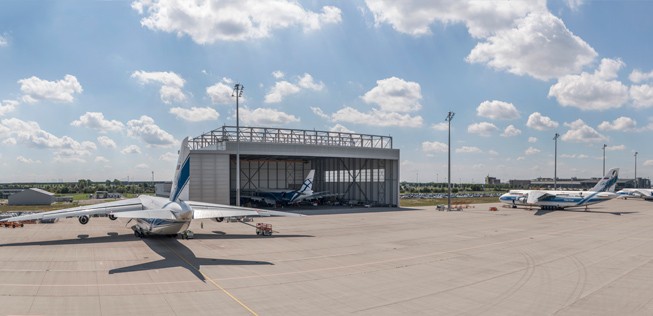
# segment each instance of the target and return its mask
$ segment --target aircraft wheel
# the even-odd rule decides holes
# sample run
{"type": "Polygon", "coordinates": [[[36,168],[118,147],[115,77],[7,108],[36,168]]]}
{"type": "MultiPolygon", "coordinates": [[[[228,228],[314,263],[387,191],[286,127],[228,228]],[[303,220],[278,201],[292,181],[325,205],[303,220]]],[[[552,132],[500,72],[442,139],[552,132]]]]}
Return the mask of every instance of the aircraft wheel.
{"type": "Polygon", "coordinates": [[[134,233],[135,237],[140,237],[138,231],[135,230],[134,233]]]}

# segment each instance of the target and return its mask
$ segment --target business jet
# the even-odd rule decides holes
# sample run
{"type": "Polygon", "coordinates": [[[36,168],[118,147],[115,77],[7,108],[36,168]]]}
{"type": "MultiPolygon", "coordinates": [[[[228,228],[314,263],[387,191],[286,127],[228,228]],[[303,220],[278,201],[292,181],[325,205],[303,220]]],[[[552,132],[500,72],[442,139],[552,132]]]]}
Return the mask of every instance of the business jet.
{"type": "Polygon", "coordinates": [[[630,198],[640,198],[649,201],[653,201],[653,189],[635,188],[630,188],[626,189],[623,189],[619,191],[616,192],[619,198],[625,199],[630,198]]]}
{"type": "Polygon", "coordinates": [[[538,206],[543,210],[560,210],[571,207],[586,207],[590,205],[606,201],[618,196],[614,192],[618,176],[619,168],[615,168],[608,171],[606,175],[589,191],[560,191],[538,190],[511,190],[499,198],[501,202],[509,205],[515,208],[518,206],[538,206]]]}
{"type": "Polygon", "coordinates": [[[283,212],[192,201],[188,200],[189,193],[188,189],[190,177],[190,151],[187,137],[182,142],[171,192],[169,198],[141,195],[135,198],[91,205],[19,216],[2,219],[0,222],[13,221],[42,220],[77,217],[80,224],[86,225],[93,215],[103,215],[112,220],[119,218],[126,218],[137,221],[131,228],[136,236],[141,237],[153,235],[164,235],[175,236],[180,233],[185,233],[193,220],[212,219],[221,223],[225,218],[234,217],[299,216],[303,215],[283,212]]]}

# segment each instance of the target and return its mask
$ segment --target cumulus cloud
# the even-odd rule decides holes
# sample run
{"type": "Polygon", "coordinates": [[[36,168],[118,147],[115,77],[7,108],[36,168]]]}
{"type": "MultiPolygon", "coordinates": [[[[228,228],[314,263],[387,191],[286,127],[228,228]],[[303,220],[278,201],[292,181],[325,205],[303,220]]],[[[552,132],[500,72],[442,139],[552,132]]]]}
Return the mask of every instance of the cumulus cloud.
{"type": "Polygon", "coordinates": [[[242,123],[259,126],[274,125],[282,125],[294,122],[298,122],[301,120],[295,116],[275,109],[269,108],[257,108],[253,110],[246,108],[242,108],[240,112],[242,123]]]}
{"type": "Polygon", "coordinates": [[[477,134],[484,137],[490,137],[496,131],[498,131],[498,129],[494,124],[487,122],[483,122],[479,123],[474,123],[469,125],[467,129],[468,133],[473,134],[477,134]]]}
{"type": "Polygon", "coordinates": [[[19,104],[19,102],[14,100],[2,100],[2,102],[0,102],[0,116],[4,116],[8,113],[13,112],[19,104]]]}
{"type": "Polygon", "coordinates": [[[179,118],[189,122],[196,122],[213,120],[217,120],[219,117],[219,113],[212,108],[208,107],[197,108],[199,107],[193,107],[189,109],[179,107],[171,108],[169,112],[179,118]]]}
{"type": "MultiPolygon", "coordinates": [[[[9,138],[8,138],[2,141],[3,144],[8,145],[16,145],[17,143],[16,139],[12,137],[11,137],[9,138]]],[[[1,155],[0,157],[1,159],[1,155]]]]}
{"type": "Polygon", "coordinates": [[[538,149],[533,147],[530,147],[526,149],[524,153],[526,155],[533,155],[538,153],[542,151],[538,149]]]}
{"type": "Polygon", "coordinates": [[[432,142],[424,141],[426,142],[422,142],[422,150],[423,152],[432,153],[446,153],[448,152],[448,148],[447,144],[435,141],[436,142],[432,142]]]}
{"type": "Polygon", "coordinates": [[[498,119],[509,120],[519,118],[519,113],[516,108],[512,103],[502,102],[504,101],[491,100],[493,101],[485,101],[480,104],[477,108],[477,115],[483,117],[494,119],[498,119]]]}
{"type": "Polygon", "coordinates": [[[135,138],[139,138],[149,145],[157,147],[168,147],[178,143],[173,136],[156,125],[153,119],[150,117],[144,115],[139,118],[140,119],[128,121],[127,126],[128,135],[135,138]]]}
{"type": "Polygon", "coordinates": [[[138,169],[145,170],[150,169],[148,165],[144,163],[143,163],[136,165],[135,168],[138,169]]]}
{"type": "Polygon", "coordinates": [[[22,156],[19,156],[15,159],[18,161],[25,164],[39,164],[42,162],[39,160],[33,160],[29,158],[26,158],[22,156]]]}
{"type": "Polygon", "coordinates": [[[542,10],[530,13],[526,17],[516,20],[514,28],[499,31],[474,47],[466,59],[469,63],[483,63],[497,70],[504,70],[517,75],[527,75],[540,80],[548,80],[579,72],[585,66],[591,63],[597,55],[596,51],[579,37],[567,29],[563,21],[547,11],[542,10]]]}
{"type": "Polygon", "coordinates": [[[570,129],[560,138],[564,141],[584,143],[597,142],[604,142],[608,141],[608,138],[589,126],[583,121],[583,120],[579,119],[575,121],[570,123],[563,124],[570,129]]]}
{"type": "Polygon", "coordinates": [[[106,136],[101,136],[97,137],[97,139],[98,142],[102,147],[114,149],[117,148],[117,145],[114,140],[106,136]]]}
{"type": "Polygon", "coordinates": [[[326,86],[321,82],[315,82],[313,78],[310,74],[306,73],[298,78],[296,83],[291,83],[287,81],[279,81],[273,86],[265,97],[265,103],[278,103],[282,101],[287,96],[299,93],[303,89],[307,90],[320,91],[326,86]]]}
{"type": "Polygon", "coordinates": [[[633,107],[641,109],[653,107],[653,86],[646,84],[642,85],[635,85],[631,86],[629,92],[633,107]]]}
{"type": "Polygon", "coordinates": [[[456,153],[482,153],[482,151],[480,148],[472,146],[463,146],[460,148],[455,149],[456,153]]]}
{"type": "Polygon", "coordinates": [[[508,125],[510,126],[507,126],[501,136],[506,137],[511,137],[520,135],[523,132],[517,128],[513,125],[508,125]]]}
{"type": "Polygon", "coordinates": [[[449,127],[447,122],[443,122],[439,123],[436,123],[431,125],[431,127],[433,130],[440,131],[448,131],[448,129],[449,127]]]}
{"type": "MultiPolygon", "coordinates": [[[[223,78],[222,81],[215,84],[206,88],[206,93],[210,98],[212,103],[217,104],[232,104],[234,101],[234,97],[232,97],[233,91],[234,89],[232,80],[228,78],[223,78]]],[[[240,96],[240,101],[244,102],[245,99],[243,95],[241,98],[240,96]]]]}
{"type": "Polygon", "coordinates": [[[535,137],[529,137],[528,140],[529,143],[535,143],[539,140],[535,137]]]}
{"type": "Polygon", "coordinates": [[[275,71],[272,74],[275,79],[281,79],[285,77],[285,76],[284,72],[283,72],[279,70],[275,71]]]}
{"type": "Polygon", "coordinates": [[[554,129],[558,127],[559,123],[554,121],[550,118],[542,115],[538,112],[533,112],[529,117],[527,121],[527,127],[538,130],[543,131],[554,129]]]}
{"type": "Polygon", "coordinates": [[[645,73],[637,69],[634,69],[629,76],[629,80],[634,83],[639,83],[653,79],[653,71],[645,73]]]}
{"type": "Polygon", "coordinates": [[[350,130],[344,126],[340,124],[336,124],[336,125],[330,128],[329,131],[333,132],[350,133],[354,133],[354,131],[350,130]]]}
{"type": "Polygon", "coordinates": [[[653,166],[653,160],[647,160],[643,162],[643,165],[648,167],[653,166]]]}
{"type": "Polygon", "coordinates": [[[41,79],[35,76],[17,81],[21,85],[20,89],[23,94],[22,101],[29,103],[35,103],[41,101],[50,101],[66,103],[70,103],[74,101],[74,94],[80,94],[83,90],[81,85],[75,76],[66,74],[62,80],[54,81],[49,81],[41,79]]]}
{"type": "Polygon", "coordinates": [[[616,80],[618,71],[625,65],[621,60],[603,59],[598,69],[592,74],[584,72],[579,75],[569,75],[559,78],[557,83],[550,88],[548,96],[555,97],[562,106],[566,106],[575,107],[582,110],[596,110],[601,111],[620,107],[628,101],[629,95],[628,88],[618,80],[616,80]]]}
{"type": "Polygon", "coordinates": [[[122,155],[123,154],[140,154],[141,152],[141,148],[136,145],[130,145],[121,150],[122,155]]]}
{"type": "Polygon", "coordinates": [[[364,94],[362,98],[365,103],[378,105],[381,111],[388,112],[397,112],[401,113],[419,111],[423,106],[419,103],[422,98],[420,85],[415,82],[410,82],[396,77],[392,77],[376,81],[377,86],[364,94]]]}
{"type": "Polygon", "coordinates": [[[83,115],[77,120],[71,122],[71,126],[81,127],[85,127],[97,130],[101,132],[115,132],[120,131],[124,128],[124,124],[118,121],[114,120],[109,120],[105,119],[103,113],[99,112],[87,112],[83,115]]]}
{"type": "Polygon", "coordinates": [[[310,107],[313,113],[323,119],[329,120],[330,118],[330,116],[325,113],[321,108],[317,107],[310,107]]]}
{"type": "Polygon", "coordinates": [[[187,98],[182,89],[186,81],[179,75],[173,72],[148,72],[139,70],[132,73],[131,77],[138,81],[141,84],[161,84],[160,93],[160,97],[163,102],[167,104],[175,102],[184,102],[187,98]]]}
{"type": "Polygon", "coordinates": [[[622,144],[623,145],[618,145],[608,146],[605,148],[607,152],[608,151],[622,151],[626,149],[626,146],[622,144]]]}
{"type": "Polygon", "coordinates": [[[108,163],[109,161],[108,159],[102,156],[96,156],[94,160],[94,162],[99,163],[108,163]]]}
{"type": "Polygon", "coordinates": [[[386,112],[375,109],[369,112],[362,112],[351,107],[345,107],[332,114],[332,118],[334,121],[368,125],[386,127],[390,126],[411,127],[419,127],[423,125],[423,120],[421,116],[412,116],[408,114],[404,114],[395,112],[386,112]]]}
{"type": "Polygon", "coordinates": [[[6,36],[2,35],[0,35],[0,47],[4,47],[8,46],[9,42],[8,38],[6,36]]]}
{"type": "Polygon", "coordinates": [[[166,152],[159,157],[160,160],[171,162],[176,162],[178,158],[178,154],[173,152],[166,152]]]}
{"type": "Polygon", "coordinates": [[[220,41],[244,41],[269,37],[274,30],[298,26],[303,28],[305,32],[321,29],[324,24],[336,24],[341,22],[341,11],[338,7],[328,6],[321,7],[321,12],[306,11],[298,2],[286,0],[266,1],[247,0],[239,1],[216,0],[193,2],[177,0],[163,0],[159,1],[143,0],[137,0],[132,3],[132,8],[145,17],[141,18],[141,25],[149,29],[173,33],[179,36],[187,35],[198,44],[211,44],[220,41]]]}
{"type": "Polygon", "coordinates": [[[636,129],[637,122],[631,118],[623,116],[618,118],[611,122],[607,121],[603,121],[598,127],[599,130],[608,131],[632,131],[636,129]]]}
{"type": "Polygon", "coordinates": [[[588,158],[588,156],[583,154],[561,154],[560,157],[562,158],[579,159],[584,159],[588,158]]]}

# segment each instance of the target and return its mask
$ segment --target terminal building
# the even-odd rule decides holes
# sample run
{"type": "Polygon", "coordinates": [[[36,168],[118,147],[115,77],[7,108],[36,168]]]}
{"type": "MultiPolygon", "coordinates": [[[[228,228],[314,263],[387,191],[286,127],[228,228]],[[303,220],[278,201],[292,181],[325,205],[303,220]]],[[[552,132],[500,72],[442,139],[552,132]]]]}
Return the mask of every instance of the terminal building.
{"type": "Polygon", "coordinates": [[[240,181],[241,197],[249,192],[271,189],[298,189],[311,169],[315,171],[313,186],[313,192],[328,192],[329,196],[343,203],[382,206],[397,206],[399,202],[399,150],[393,148],[392,137],[352,133],[293,129],[256,127],[240,127],[239,132],[235,126],[224,126],[189,140],[190,152],[190,171],[189,200],[226,204],[236,204],[236,157],[238,152],[240,157],[240,181]]]}

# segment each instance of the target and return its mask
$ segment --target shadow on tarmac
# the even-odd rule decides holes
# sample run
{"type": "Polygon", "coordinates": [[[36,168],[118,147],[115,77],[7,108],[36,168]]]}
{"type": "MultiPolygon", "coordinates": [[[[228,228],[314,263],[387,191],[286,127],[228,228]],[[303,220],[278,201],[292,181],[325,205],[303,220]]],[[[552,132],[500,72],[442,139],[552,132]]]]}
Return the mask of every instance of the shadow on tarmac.
{"type": "Polygon", "coordinates": [[[533,214],[536,216],[541,216],[554,212],[563,212],[584,213],[602,214],[607,215],[616,215],[618,216],[632,214],[637,213],[639,213],[635,211],[617,212],[603,211],[581,210],[538,210],[533,214]]]}

